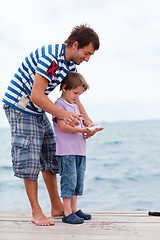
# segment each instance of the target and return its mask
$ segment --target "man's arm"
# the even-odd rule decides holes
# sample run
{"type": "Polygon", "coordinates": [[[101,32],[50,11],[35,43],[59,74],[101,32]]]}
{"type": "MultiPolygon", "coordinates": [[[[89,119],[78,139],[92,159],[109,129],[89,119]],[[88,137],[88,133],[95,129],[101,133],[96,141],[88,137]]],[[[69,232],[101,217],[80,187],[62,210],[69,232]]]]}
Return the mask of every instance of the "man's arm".
{"type": "Polygon", "coordinates": [[[68,112],[62,109],[57,106],[49,99],[47,95],[43,94],[46,89],[48,85],[48,80],[44,77],[37,73],[36,73],[32,89],[30,101],[32,102],[45,111],[59,118],[64,120],[67,124],[79,125],[80,117],[76,114],[72,112],[68,112]]]}

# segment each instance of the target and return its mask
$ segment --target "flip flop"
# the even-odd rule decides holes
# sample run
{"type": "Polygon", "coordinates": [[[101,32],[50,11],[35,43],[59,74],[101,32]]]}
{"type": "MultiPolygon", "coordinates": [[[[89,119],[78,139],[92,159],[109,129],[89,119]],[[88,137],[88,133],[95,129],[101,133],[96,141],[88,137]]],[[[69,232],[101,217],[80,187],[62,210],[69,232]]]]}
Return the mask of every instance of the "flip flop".
{"type": "Polygon", "coordinates": [[[83,218],[85,220],[89,220],[93,217],[89,214],[87,214],[81,211],[81,209],[79,210],[75,213],[79,218],[83,218]]]}
{"type": "Polygon", "coordinates": [[[65,223],[74,224],[80,224],[84,222],[84,219],[83,218],[79,218],[75,213],[71,213],[71,214],[67,216],[63,215],[65,214],[63,213],[62,221],[65,223]]]}

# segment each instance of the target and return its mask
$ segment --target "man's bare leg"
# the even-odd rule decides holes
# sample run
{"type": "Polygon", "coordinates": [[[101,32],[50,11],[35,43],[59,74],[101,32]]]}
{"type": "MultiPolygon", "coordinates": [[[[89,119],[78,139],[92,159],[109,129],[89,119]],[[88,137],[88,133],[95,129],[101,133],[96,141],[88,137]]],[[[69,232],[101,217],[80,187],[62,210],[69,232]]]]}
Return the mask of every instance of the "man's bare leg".
{"type": "Polygon", "coordinates": [[[53,174],[49,171],[44,171],[42,172],[43,178],[47,187],[50,198],[51,204],[51,215],[52,217],[57,216],[61,216],[63,212],[63,204],[59,196],[57,185],[57,179],[56,174],[53,174]]]}
{"type": "Polygon", "coordinates": [[[32,219],[31,221],[37,225],[42,226],[47,226],[54,225],[54,222],[48,218],[44,215],[40,206],[38,202],[38,184],[37,180],[24,179],[24,182],[27,194],[31,205],[32,211],[32,219]]]}

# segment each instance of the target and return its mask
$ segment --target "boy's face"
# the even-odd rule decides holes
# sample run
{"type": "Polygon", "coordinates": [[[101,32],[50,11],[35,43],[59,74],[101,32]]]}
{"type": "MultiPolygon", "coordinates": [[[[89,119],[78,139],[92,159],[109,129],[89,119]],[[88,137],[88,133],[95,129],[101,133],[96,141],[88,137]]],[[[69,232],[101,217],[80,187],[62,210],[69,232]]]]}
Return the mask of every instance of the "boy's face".
{"type": "Polygon", "coordinates": [[[90,58],[90,56],[94,54],[95,51],[92,43],[89,44],[89,45],[82,48],[79,48],[78,50],[78,42],[75,42],[72,47],[74,47],[74,51],[72,55],[72,59],[71,60],[75,62],[75,64],[79,65],[84,61],[88,62],[90,58]]]}
{"type": "Polygon", "coordinates": [[[79,97],[84,90],[85,89],[81,86],[78,87],[74,89],[68,90],[65,89],[65,84],[62,89],[62,99],[70,103],[71,104],[75,103],[76,100],[80,98],[79,97]]]}

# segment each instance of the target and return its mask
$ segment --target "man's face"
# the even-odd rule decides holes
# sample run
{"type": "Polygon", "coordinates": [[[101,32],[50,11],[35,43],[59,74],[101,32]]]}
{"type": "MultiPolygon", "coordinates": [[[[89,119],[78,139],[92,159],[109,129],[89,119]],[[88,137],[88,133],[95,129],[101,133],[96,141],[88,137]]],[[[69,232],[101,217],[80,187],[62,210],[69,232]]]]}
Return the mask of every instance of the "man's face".
{"type": "Polygon", "coordinates": [[[92,43],[89,44],[89,45],[82,48],[77,49],[78,45],[77,46],[75,49],[75,50],[72,55],[72,59],[71,60],[75,62],[75,64],[79,65],[84,61],[88,62],[90,58],[90,56],[94,54],[95,51],[92,43]]]}

